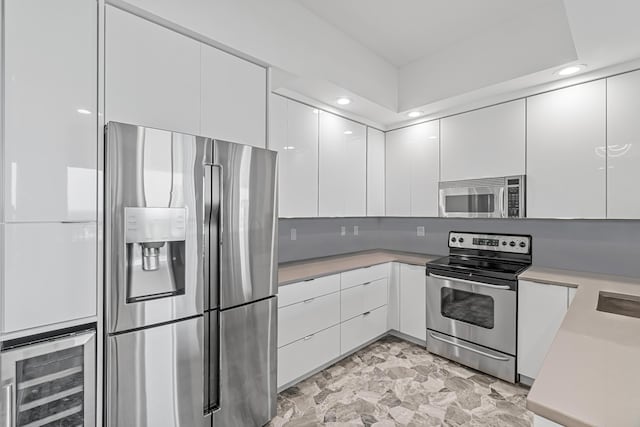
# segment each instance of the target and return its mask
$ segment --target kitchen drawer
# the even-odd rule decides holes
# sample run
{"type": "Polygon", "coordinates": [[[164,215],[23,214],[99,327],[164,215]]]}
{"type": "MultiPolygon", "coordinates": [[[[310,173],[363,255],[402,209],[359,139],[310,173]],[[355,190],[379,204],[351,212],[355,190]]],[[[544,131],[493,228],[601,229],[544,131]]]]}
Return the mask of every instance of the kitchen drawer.
{"type": "Polygon", "coordinates": [[[389,263],[385,263],[346,272],[341,274],[341,289],[345,289],[384,278],[388,278],[389,274],[389,263]]]}
{"type": "Polygon", "coordinates": [[[285,345],[319,331],[340,323],[340,292],[335,293],[311,299],[278,309],[278,348],[285,345]]]}
{"type": "Polygon", "coordinates": [[[278,304],[280,308],[310,299],[336,292],[340,290],[340,274],[325,276],[279,287],[278,292],[278,304]]]}
{"type": "Polygon", "coordinates": [[[278,388],[323,365],[340,356],[340,326],[337,325],[309,336],[278,349],[278,388]]]}
{"type": "Polygon", "coordinates": [[[341,323],[341,353],[344,354],[382,334],[387,331],[387,306],[383,306],[365,314],[356,317],[345,322],[341,323]]]}
{"type": "Polygon", "coordinates": [[[341,292],[341,320],[344,321],[387,304],[388,298],[388,279],[385,278],[346,289],[341,292]]]}

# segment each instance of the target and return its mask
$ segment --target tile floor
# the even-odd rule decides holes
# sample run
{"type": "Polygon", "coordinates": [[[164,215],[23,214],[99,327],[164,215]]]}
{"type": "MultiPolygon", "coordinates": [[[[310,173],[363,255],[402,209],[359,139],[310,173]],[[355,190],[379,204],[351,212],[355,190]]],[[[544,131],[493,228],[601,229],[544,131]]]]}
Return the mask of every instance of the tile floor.
{"type": "Polygon", "coordinates": [[[527,427],[532,425],[533,415],[524,408],[528,389],[504,382],[428,353],[424,348],[395,337],[387,336],[304,381],[282,392],[278,399],[278,414],[269,425],[270,427],[293,426],[373,426],[377,427],[406,426],[484,426],[527,427]]]}

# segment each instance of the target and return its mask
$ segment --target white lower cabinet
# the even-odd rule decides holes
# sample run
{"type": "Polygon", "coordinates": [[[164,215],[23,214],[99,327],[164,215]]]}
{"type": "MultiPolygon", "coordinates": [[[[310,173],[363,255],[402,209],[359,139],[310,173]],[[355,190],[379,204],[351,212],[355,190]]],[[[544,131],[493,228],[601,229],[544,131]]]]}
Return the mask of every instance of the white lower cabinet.
{"type": "Polygon", "coordinates": [[[4,270],[4,288],[0,312],[1,332],[4,334],[96,316],[96,223],[13,223],[4,225],[5,249],[3,258],[4,270]]]}
{"type": "Polygon", "coordinates": [[[278,375],[277,386],[281,387],[289,383],[318,368],[336,358],[340,356],[340,325],[323,330],[287,345],[278,349],[278,375]]]}
{"type": "Polygon", "coordinates": [[[278,316],[279,320],[278,347],[281,347],[294,341],[312,334],[318,331],[340,323],[340,293],[335,293],[315,298],[287,306],[279,309],[278,316]]]}
{"type": "Polygon", "coordinates": [[[341,324],[341,342],[340,346],[342,355],[373,339],[383,334],[387,331],[387,307],[384,306],[368,312],[364,313],[341,324]]]}
{"type": "Polygon", "coordinates": [[[349,288],[341,292],[341,309],[340,316],[343,321],[347,320],[366,312],[387,304],[388,296],[388,279],[384,278],[371,282],[349,288]]]}
{"type": "Polygon", "coordinates": [[[544,362],[546,355],[563,320],[575,292],[575,288],[524,281],[519,281],[518,288],[518,354],[517,359],[518,373],[532,379],[536,378],[544,362]]]}
{"type": "Polygon", "coordinates": [[[562,427],[562,425],[555,422],[547,419],[538,415],[534,414],[533,427],[562,427]]]}
{"type": "Polygon", "coordinates": [[[426,341],[426,267],[424,266],[401,264],[400,269],[399,304],[399,324],[400,332],[422,341],[426,341]]]}

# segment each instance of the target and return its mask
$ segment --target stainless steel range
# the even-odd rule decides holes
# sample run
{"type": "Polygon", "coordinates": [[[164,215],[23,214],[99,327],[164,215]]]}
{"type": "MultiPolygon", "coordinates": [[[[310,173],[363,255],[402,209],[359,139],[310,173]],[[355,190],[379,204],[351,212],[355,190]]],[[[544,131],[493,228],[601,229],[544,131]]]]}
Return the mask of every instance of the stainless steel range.
{"type": "Polygon", "coordinates": [[[427,264],[427,349],[431,352],[510,382],[516,381],[517,317],[517,276],[531,265],[531,237],[524,235],[508,235],[449,232],[449,256],[435,260],[427,264]]]}

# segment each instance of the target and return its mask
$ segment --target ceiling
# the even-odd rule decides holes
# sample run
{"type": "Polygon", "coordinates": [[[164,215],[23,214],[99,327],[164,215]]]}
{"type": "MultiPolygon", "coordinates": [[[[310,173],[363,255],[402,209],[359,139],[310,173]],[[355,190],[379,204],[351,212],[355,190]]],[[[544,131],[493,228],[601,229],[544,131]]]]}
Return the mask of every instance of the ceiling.
{"type": "Polygon", "coordinates": [[[401,67],[475,35],[484,32],[501,23],[524,16],[547,3],[562,4],[562,0],[446,0],[298,0],[302,5],[363,45],[396,67],[401,67]]]}

